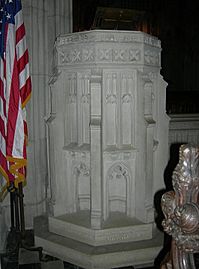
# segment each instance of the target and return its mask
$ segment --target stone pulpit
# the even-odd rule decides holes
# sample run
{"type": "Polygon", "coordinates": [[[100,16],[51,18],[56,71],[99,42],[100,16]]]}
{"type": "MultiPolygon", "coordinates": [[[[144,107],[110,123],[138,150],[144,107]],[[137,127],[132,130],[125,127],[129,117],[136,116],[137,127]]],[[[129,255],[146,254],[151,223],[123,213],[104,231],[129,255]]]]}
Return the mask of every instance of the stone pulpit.
{"type": "Polygon", "coordinates": [[[55,46],[56,53],[54,75],[50,81],[51,99],[51,112],[48,119],[49,137],[49,164],[50,170],[49,177],[51,197],[49,204],[51,214],[48,218],[49,227],[48,229],[49,239],[42,240],[42,235],[36,235],[36,242],[44,247],[47,252],[84,268],[109,268],[148,263],[152,261],[162,246],[157,244],[150,248],[150,244],[154,239],[154,194],[164,186],[163,173],[167,163],[168,155],[168,127],[169,119],[165,112],[166,92],[166,84],[160,74],[161,62],[161,45],[158,39],[145,33],[132,31],[114,31],[94,30],[92,31],[69,34],[58,37],[55,46]]]}

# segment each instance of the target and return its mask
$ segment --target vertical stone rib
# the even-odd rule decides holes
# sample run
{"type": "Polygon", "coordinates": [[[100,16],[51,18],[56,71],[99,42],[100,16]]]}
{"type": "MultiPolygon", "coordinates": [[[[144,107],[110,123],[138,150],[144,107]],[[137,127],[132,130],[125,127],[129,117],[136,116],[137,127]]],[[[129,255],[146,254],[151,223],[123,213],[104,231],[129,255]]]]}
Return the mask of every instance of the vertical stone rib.
{"type": "Polygon", "coordinates": [[[101,122],[102,118],[101,103],[101,94],[102,89],[101,76],[93,74],[91,77],[91,86],[90,93],[91,97],[90,114],[90,145],[91,149],[90,156],[91,178],[90,177],[91,183],[91,229],[101,229],[102,221],[102,180],[101,176],[102,170],[102,163],[101,138],[102,129],[101,122]]]}
{"type": "Polygon", "coordinates": [[[48,83],[52,67],[53,47],[56,36],[67,31],[67,21],[70,19],[64,15],[69,12],[67,9],[71,1],[66,1],[65,5],[63,0],[34,0],[24,1],[22,0],[23,8],[25,15],[24,19],[26,28],[28,46],[30,57],[30,67],[32,79],[32,97],[27,109],[29,130],[28,163],[28,170],[27,187],[24,188],[25,194],[25,200],[27,211],[31,211],[31,215],[27,215],[27,225],[32,227],[32,218],[36,215],[43,213],[45,210],[45,196],[47,180],[47,173],[46,134],[46,128],[44,118],[48,112],[48,96],[49,92],[48,83]]]}
{"type": "MultiPolygon", "coordinates": [[[[46,112],[45,105],[46,94],[47,88],[48,74],[46,66],[48,65],[47,58],[47,54],[46,25],[47,12],[44,5],[46,1],[34,1],[29,2],[30,28],[26,27],[26,31],[31,33],[28,44],[30,55],[30,59],[32,82],[32,97],[29,105],[30,107],[29,137],[28,158],[29,162],[28,169],[27,187],[24,189],[25,193],[25,203],[27,203],[28,211],[32,212],[32,216],[43,213],[45,209],[45,183],[47,171],[46,170],[46,156],[45,133],[44,117],[46,112]]],[[[28,216],[28,224],[31,226],[32,221],[31,216],[28,216]]],[[[24,3],[24,5],[28,3],[24,3]]]]}

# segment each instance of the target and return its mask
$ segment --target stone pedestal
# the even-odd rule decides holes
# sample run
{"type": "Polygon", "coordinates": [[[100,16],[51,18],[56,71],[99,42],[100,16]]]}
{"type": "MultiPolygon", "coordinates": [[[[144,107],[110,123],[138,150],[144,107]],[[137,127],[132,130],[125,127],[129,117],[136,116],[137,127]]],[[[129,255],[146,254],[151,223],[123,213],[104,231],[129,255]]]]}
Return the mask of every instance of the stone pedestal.
{"type": "Polygon", "coordinates": [[[109,245],[115,245],[152,239],[154,219],[153,198],[155,192],[164,186],[163,173],[168,157],[168,118],[165,112],[166,85],[160,74],[160,56],[161,50],[160,41],[156,38],[140,32],[116,31],[106,31],[97,30],[60,36],[56,43],[57,58],[56,71],[51,81],[51,98],[50,137],[49,142],[52,191],[52,208],[53,216],[49,217],[49,231],[64,238],[68,238],[93,247],[109,245]]]}

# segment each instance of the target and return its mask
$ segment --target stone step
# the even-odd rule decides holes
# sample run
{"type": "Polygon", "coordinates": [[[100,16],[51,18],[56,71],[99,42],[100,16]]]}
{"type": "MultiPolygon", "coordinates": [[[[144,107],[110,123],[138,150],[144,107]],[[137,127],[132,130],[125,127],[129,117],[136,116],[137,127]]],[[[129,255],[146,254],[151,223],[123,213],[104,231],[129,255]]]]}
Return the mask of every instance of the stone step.
{"type": "Polygon", "coordinates": [[[152,266],[155,258],[158,254],[162,248],[163,243],[162,240],[163,239],[161,234],[157,234],[151,239],[137,242],[129,243],[113,244],[101,246],[93,246],[68,238],[49,232],[48,227],[48,219],[44,216],[35,218],[35,245],[43,247],[44,252],[51,256],[67,262],[82,268],[91,269],[106,269],[124,267],[129,266],[133,266],[139,268],[152,266]]]}

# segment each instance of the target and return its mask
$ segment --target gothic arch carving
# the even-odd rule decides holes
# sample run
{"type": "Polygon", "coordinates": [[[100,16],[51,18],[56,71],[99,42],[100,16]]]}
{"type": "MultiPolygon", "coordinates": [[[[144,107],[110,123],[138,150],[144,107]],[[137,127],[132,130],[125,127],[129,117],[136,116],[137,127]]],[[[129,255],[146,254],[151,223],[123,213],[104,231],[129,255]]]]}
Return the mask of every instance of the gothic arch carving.
{"type": "Polygon", "coordinates": [[[90,210],[90,171],[88,167],[85,163],[81,162],[73,168],[73,172],[75,183],[75,193],[76,207],[76,211],[83,210],[90,210]]]}
{"type": "Polygon", "coordinates": [[[130,173],[128,168],[122,163],[115,163],[114,165],[110,167],[107,173],[106,180],[106,217],[108,217],[109,216],[111,212],[119,212],[124,213],[128,216],[130,214],[129,210],[130,206],[129,207],[130,201],[130,196],[129,192],[130,188],[130,173]]]}

